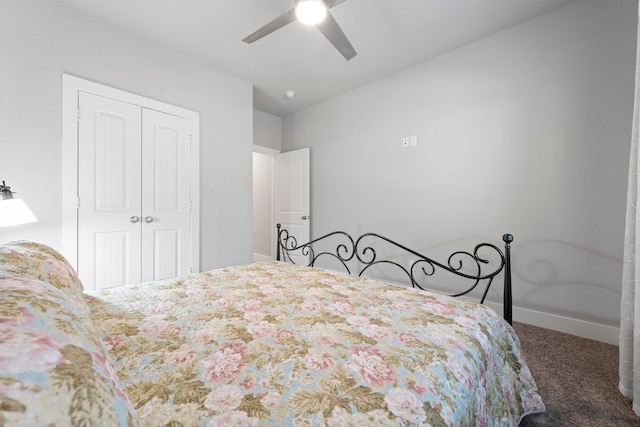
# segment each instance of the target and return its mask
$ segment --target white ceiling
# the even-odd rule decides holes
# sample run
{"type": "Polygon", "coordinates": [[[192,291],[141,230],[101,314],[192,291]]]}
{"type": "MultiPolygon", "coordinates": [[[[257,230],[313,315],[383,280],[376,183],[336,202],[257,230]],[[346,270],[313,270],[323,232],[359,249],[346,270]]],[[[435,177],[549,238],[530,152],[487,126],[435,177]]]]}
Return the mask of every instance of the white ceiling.
{"type": "Polygon", "coordinates": [[[61,0],[67,3],[164,46],[179,50],[198,58],[216,68],[251,82],[254,86],[254,108],[279,116],[285,116],[501,30],[578,0],[348,0],[330,10],[359,55],[347,62],[317,29],[295,22],[250,45],[240,40],[293,6],[294,0],[61,0]],[[285,90],[294,90],[297,96],[291,101],[284,97],[285,90]]]}

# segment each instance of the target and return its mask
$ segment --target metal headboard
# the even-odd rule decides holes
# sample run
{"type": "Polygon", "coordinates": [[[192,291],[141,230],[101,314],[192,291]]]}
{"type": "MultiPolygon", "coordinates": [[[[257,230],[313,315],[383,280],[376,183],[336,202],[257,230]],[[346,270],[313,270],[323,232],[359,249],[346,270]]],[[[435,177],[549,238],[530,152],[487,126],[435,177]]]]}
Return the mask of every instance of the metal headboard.
{"type": "Polygon", "coordinates": [[[510,251],[513,238],[512,234],[504,234],[502,238],[504,242],[504,252],[493,243],[481,243],[476,245],[472,251],[456,251],[449,256],[446,263],[440,263],[390,239],[375,233],[366,233],[355,239],[345,232],[336,231],[302,244],[297,244],[297,239],[279,224],[277,224],[277,233],[278,239],[276,251],[276,260],[295,263],[296,253],[309,259],[308,266],[314,267],[319,258],[330,258],[342,265],[348,274],[361,276],[372,267],[378,265],[390,265],[404,273],[413,287],[425,290],[420,279],[432,276],[441,269],[470,282],[466,290],[450,295],[456,297],[468,294],[479,286],[484,288],[480,302],[483,304],[495,277],[504,271],[503,307],[503,316],[508,323],[512,324],[512,292],[510,251]],[[407,267],[394,260],[379,258],[373,243],[385,245],[401,250],[404,255],[410,256],[411,260],[407,267]],[[315,250],[320,242],[325,242],[339,240],[333,251],[315,250]],[[359,261],[356,271],[352,271],[354,265],[348,261],[355,260],[359,261]]]}

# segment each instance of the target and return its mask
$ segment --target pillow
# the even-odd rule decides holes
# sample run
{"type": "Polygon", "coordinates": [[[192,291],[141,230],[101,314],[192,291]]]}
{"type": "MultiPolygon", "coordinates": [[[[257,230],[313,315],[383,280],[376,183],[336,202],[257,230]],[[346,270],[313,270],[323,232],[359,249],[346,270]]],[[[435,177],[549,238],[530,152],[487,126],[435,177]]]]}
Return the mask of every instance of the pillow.
{"type": "Polygon", "coordinates": [[[39,243],[27,241],[14,241],[0,246],[0,278],[27,277],[43,281],[50,284],[66,293],[77,306],[88,316],[89,312],[83,297],[83,287],[74,269],[61,254],[49,246],[39,243]]]}
{"type": "Polygon", "coordinates": [[[137,425],[136,413],[131,403],[123,392],[112,362],[90,319],[76,307],[67,294],[47,283],[29,278],[0,278],[0,425],[7,426],[93,425],[124,426],[137,425]]]}

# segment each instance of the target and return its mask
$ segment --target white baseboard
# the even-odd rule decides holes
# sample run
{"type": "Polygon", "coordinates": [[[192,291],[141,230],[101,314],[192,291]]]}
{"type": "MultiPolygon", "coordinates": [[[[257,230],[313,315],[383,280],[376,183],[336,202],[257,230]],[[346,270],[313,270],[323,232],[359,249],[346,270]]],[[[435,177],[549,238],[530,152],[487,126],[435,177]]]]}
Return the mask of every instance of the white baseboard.
{"type": "MultiPolygon", "coordinates": [[[[614,345],[619,345],[619,328],[567,317],[532,310],[515,307],[513,309],[513,318],[514,322],[519,322],[557,331],[614,345]]],[[[486,304],[502,315],[502,304],[486,302],[486,304]]]]}
{"type": "Polygon", "coordinates": [[[256,262],[265,262],[274,260],[274,258],[273,257],[269,255],[265,255],[254,253],[253,254],[253,261],[256,262]]]}

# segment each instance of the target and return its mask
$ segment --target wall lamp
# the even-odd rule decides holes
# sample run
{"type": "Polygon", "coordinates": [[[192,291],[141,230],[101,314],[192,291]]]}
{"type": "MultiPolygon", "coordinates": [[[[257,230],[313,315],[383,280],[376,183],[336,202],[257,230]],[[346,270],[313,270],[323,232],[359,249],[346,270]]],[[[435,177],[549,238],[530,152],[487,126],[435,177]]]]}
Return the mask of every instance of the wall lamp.
{"type": "Polygon", "coordinates": [[[15,199],[9,185],[8,187],[3,180],[0,189],[0,227],[11,226],[34,222],[37,220],[33,213],[21,199],[15,199]]]}

